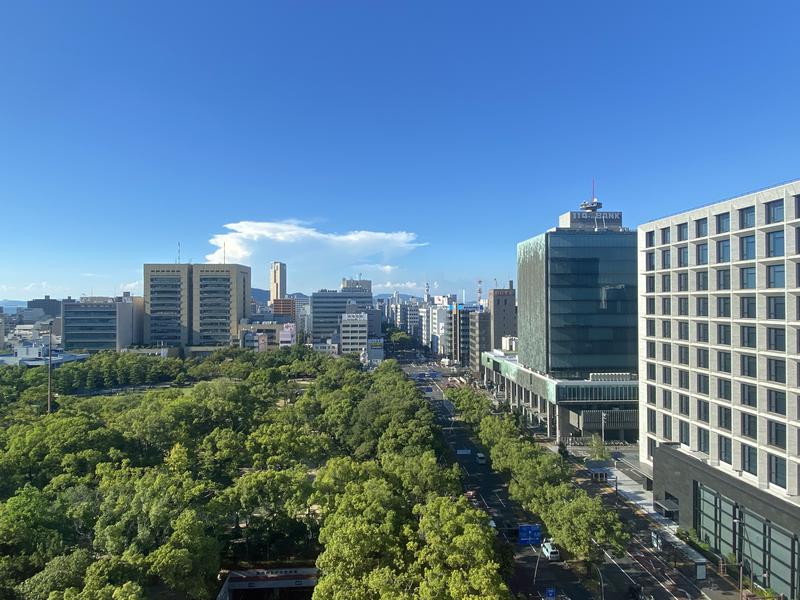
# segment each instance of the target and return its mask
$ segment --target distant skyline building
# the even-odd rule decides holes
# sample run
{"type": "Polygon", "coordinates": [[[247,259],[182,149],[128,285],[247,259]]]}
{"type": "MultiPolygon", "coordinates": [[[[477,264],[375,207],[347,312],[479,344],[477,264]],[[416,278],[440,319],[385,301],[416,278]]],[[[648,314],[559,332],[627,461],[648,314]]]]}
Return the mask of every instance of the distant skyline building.
{"type": "Polygon", "coordinates": [[[278,298],[273,300],[272,301],[272,311],[275,316],[281,316],[288,317],[293,321],[296,319],[296,303],[294,298],[278,298]]]}
{"type": "Polygon", "coordinates": [[[513,287],[513,282],[509,281],[508,288],[494,288],[489,290],[487,306],[490,316],[488,350],[502,348],[502,338],[508,336],[517,336],[517,316],[516,293],[513,287]]]}
{"type": "Polygon", "coordinates": [[[287,291],[287,273],[286,264],[275,260],[271,265],[270,270],[270,301],[273,302],[278,299],[282,299],[286,297],[287,291]]]}
{"type": "Polygon", "coordinates": [[[340,316],[340,331],[339,335],[340,345],[340,354],[347,354],[353,353],[361,356],[362,353],[366,352],[368,341],[368,317],[366,313],[346,313],[340,316]]]}
{"type": "Polygon", "coordinates": [[[145,264],[144,269],[144,311],[144,344],[152,345],[178,346],[195,350],[237,343],[240,323],[251,316],[251,267],[234,264],[145,264]]]}
{"type": "Polygon", "coordinates": [[[62,301],[58,299],[52,299],[49,295],[45,295],[44,298],[34,299],[27,301],[27,309],[34,309],[38,308],[42,310],[45,316],[52,318],[61,316],[61,305],[62,301]]]}
{"type": "Polygon", "coordinates": [[[84,297],[77,301],[67,301],[62,304],[62,346],[65,351],[82,350],[93,352],[104,350],[120,351],[130,346],[142,343],[144,301],[142,297],[132,296],[126,292],[122,297],[84,297]]]}

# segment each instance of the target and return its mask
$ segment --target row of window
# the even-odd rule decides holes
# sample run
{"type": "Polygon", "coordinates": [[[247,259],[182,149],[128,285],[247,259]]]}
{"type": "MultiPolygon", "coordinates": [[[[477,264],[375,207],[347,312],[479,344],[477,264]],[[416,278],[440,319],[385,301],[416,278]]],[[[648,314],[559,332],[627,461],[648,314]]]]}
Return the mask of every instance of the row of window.
{"type": "MultiPolygon", "coordinates": [[[[784,450],[787,446],[787,427],[785,423],[771,420],[767,420],[767,443],[771,446],[784,450]]],[[[756,415],[742,412],[740,418],[739,435],[758,441],[758,419],[756,415]]],[[[717,427],[732,432],[731,408],[723,406],[717,406],[717,427]]],[[[705,423],[710,423],[710,407],[707,401],[696,399],[697,409],[696,420],[705,423]]],[[[647,428],[649,433],[656,434],[656,424],[657,414],[654,409],[648,409],[647,416],[647,428]]],[[[664,414],[662,423],[665,439],[671,440],[671,415],[664,414]]],[[[681,402],[680,409],[680,414],[689,417],[688,397],[685,406],[681,402]]]]}
{"type": "MultiPolygon", "coordinates": [[[[785,256],[785,238],[783,229],[766,233],[766,258],[776,258],[785,256]]],[[[738,260],[755,260],[757,256],[755,235],[750,235],[739,238],[739,253],[738,260]]],[[[716,241],[716,264],[731,262],[730,239],[716,241]]],[[[695,265],[709,265],[709,250],[707,242],[695,245],[695,265]]],[[[677,248],[677,267],[689,267],[689,246],[681,246],[677,248]]],[[[672,249],[661,249],[660,269],[666,269],[672,268],[672,249]]],[[[656,269],[655,252],[647,252],[646,257],[646,270],[651,271],[656,269]]],[[[800,253],[800,228],[796,228],[796,234],[797,240],[796,247],[800,253]]]]}
{"type": "MultiPolygon", "coordinates": [[[[765,380],[776,383],[786,383],[786,360],[769,357],[766,361],[767,371],[765,380]]],[[[754,378],[758,378],[757,359],[755,355],[741,354],[739,364],[739,376],[754,378]]],[[[696,380],[695,391],[709,395],[709,376],[702,373],[695,373],[696,380]]],[[[690,375],[688,370],[678,369],[677,387],[686,390],[690,389],[689,381],[690,375]]],[[[668,385],[673,385],[672,367],[663,365],[661,382],[668,385]]],[[[657,364],[646,362],[646,376],[648,381],[656,381],[657,364]]],[[[730,356],[722,357],[727,361],[721,364],[730,369],[730,356]]],[[[723,378],[717,381],[725,381],[723,378]]],[[[724,372],[731,373],[730,370],[724,372]]]]}
{"type": "MultiPolygon", "coordinates": [[[[766,327],[767,343],[766,349],[776,351],[786,351],[786,333],[784,327],[766,327]]],[[[757,348],[757,338],[756,327],[751,325],[739,325],[739,332],[740,336],[739,341],[740,347],[747,348],[757,348]]],[[[716,328],[716,338],[713,343],[717,345],[731,345],[731,337],[732,325],[725,323],[717,323],[716,328]]],[[[695,343],[710,343],[709,330],[709,322],[695,322],[695,343]]],[[[690,341],[688,321],[677,321],[677,341],[690,341]]],[[[661,320],[661,338],[672,339],[672,320],[661,320]]],[[[646,337],[656,337],[656,319],[646,319],[646,337]]],[[[798,347],[800,347],[800,331],[798,331],[798,347]]],[[[654,352],[648,354],[648,358],[654,358],[654,352]]],[[[656,342],[648,340],[648,347],[656,342]]],[[[666,361],[671,359],[661,358],[666,361]]]]}
{"type": "MultiPolygon", "coordinates": [[[[766,350],[771,351],[781,352],[786,350],[785,332],[783,328],[767,328],[767,341],[766,350]]],[[[743,348],[756,348],[756,327],[743,325],[740,328],[740,343],[743,348]]],[[[717,350],[716,355],[716,371],[731,373],[731,351],[717,350]]],[[[696,367],[709,369],[711,351],[707,348],[696,348],[696,367]]],[[[731,325],[718,325],[718,337],[717,344],[724,345],[730,345],[731,325]]],[[[685,345],[677,345],[677,363],[683,365],[690,365],[690,347],[685,345]]],[[[660,360],[672,362],[673,358],[672,344],[667,342],[661,342],[660,360]]],[[[655,341],[646,341],[646,354],[648,359],[657,359],[657,346],[655,341]]],[[[797,339],[800,346],[800,332],[797,339]]]]}
{"type": "MultiPolygon", "coordinates": [[[[766,288],[777,289],[786,287],[786,268],[784,264],[766,265],[766,288]]],[[[756,282],[757,266],[738,267],[739,281],[739,289],[756,289],[756,282]]],[[[731,290],[731,269],[716,269],[716,290],[731,290]]],[[[709,289],[708,271],[702,271],[695,274],[696,291],[705,291],[709,289]]],[[[688,273],[679,273],[678,278],[678,291],[688,291],[688,273]]],[[[646,281],[646,293],[655,293],[655,279],[648,279],[646,281]]],[[[671,291],[671,285],[662,277],[662,292],[671,291]]],[[[797,278],[800,282],[800,263],[797,263],[797,278]]]]}
{"type": "MultiPolygon", "coordinates": [[[[766,453],[767,458],[768,482],[784,489],[786,488],[786,471],[787,463],[785,458],[771,453],[766,453]]],[[[740,464],[742,470],[755,476],[758,476],[758,448],[742,443],[740,464]]],[[[732,465],[732,441],[730,437],[717,434],[717,443],[718,457],[721,462],[732,465]]],[[[695,426],[697,451],[707,454],[710,454],[710,435],[708,430],[699,426],[695,426]]],[[[682,445],[690,446],[690,424],[686,421],[678,420],[678,440],[682,445]]],[[[664,414],[664,423],[665,439],[672,440],[672,419],[664,414]]],[[[655,439],[648,437],[648,454],[651,459],[655,449],[656,443],[655,439]]]]}
{"type": "MultiPolygon", "coordinates": [[[[786,416],[787,406],[786,392],[779,390],[767,389],[767,395],[766,410],[774,414],[786,416]]],[[[742,405],[752,408],[758,408],[758,388],[754,385],[746,383],[740,383],[740,401],[742,405]]],[[[731,381],[726,379],[720,379],[723,385],[718,386],[718,399],[731,401],[731,381]]],[[[678,400],[679,413],[689,416],[689,395],[678,393],[678,400]]],[[[672,390],[662,389],[662,408],[672,411],[672,390]]],[[[656,405],[657,387],[648,383],[647,388],[647,404],[656,405]]],[[[800,396],[796,396],[796,401],[800,409],[800,396]]],[[[706,401],[698,399],[698,403],[706,401]]]]}
{"type": "MultiPolygon", "coordinates": [[[[784,202],[781,198],[764,204],[765,222],[769,224],[782,222],[784,218],[784,202]]],[[[747,229],[756,226],[756,215],[755,206],[750,206],[738,210],[738,229],[747,229]]],[[[724,212],[714,216],[715,228],[715,234],[721,234],[731,232],[731,212],[724,212]]],[[[709,235],[708,221],[707,217],[694,220],[694,238],[700,238],[709,235]]],[[[685,222],[675,225],[675,231],[678,241],[685,241],[689,239],[689,223],[685,222]]],[[[666,244],[671,243],[672,227],[664,227],[659,230],[659,236],[660,244],[666,244]]],[[[656,245],[656,230],[645,232],[645,247],[652,247],[656,245]]],[[[795,203],[795,214],[800,216],[800,195],[795,195],[794,199],[795,203]]]]}
{"type": "MultiPolygon", "coordinates": [[[[767,319],[785,319],[785,296],[768,296],[767,301],[767,319]]],[[[739,296],[739,318],[752,319],[757,318],[756,296],[739,296]]],[[[716,306],[715,317],[731,317],[731,299],[729,295],[722,297],[716,297],[716,306]]],[[[709,316],[709,296],[697,296],[695,300],[695,310],[696,316],[703,317],[709,316]]],[[[688,296],[677,296],[677,316],[689,316],[690,301],[688,296]]],[[[661,297],[661,315],[672,315],[672,297],[661,297]]],[[[656,315],[656,297],[647,297],[645,301],[645,315],[656,315]]],[[[800,297],[798,297],[798,314],[800,314],[800,297]]]]}

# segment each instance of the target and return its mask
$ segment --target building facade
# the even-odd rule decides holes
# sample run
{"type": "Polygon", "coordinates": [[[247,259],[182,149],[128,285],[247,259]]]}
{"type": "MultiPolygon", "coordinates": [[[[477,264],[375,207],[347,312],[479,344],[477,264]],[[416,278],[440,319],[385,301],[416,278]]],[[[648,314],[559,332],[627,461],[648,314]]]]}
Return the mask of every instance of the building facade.
{"type": "Polygon", "coordinates": [[[62,307],[62,346],[65,351],[82,350],[93,352],[104,350],[119,351],[133,345],[142,343],[144,302],[142,297],[135,297],[128,293],[120,297],[84,297],[79,301],[63,302],[62,307]]]}
{"type": "Polygon", "coordinates": [[[469,359],[469,366],[472,373],[476,377],[480,376],[482,367],[481,358],[481,353],[491,350],[491,314],[487,312],[475,310],[469,314],[470,325],[469,344],[470,344],[469,359]]]}
{"type": "Polygon", "coordinates": [[[276,261],[271,264],[270,271],[270,301],[274,304],[274,300],[282,299],[286,297],[287,290],[286,289],[287,281],[286,264],[276,261]]]}
{"type": "Polygon", "coordinates": [[[192,325],[191,315],[192,311],[192,287],[191,264],[144,264],[144,271],[144,344],[149,345],[158,345],[184,347],[190,345],[192,325]]]}
{"type": "Polygon", "coordinates": [[[746,575],[790,599],[800,598],[800,456],[800,367],[800,180],[650,222],[639,227],[640,427],[640,461],[652,466],[654,498],[662,511],[687,529],[691,528],[719,554],[742,563],[746,575]]]}
{"type": "Polygon", "coordinates": [[[354,353],[360,356],[366,351],[368,344],[368,315],[365,313],[344,313],[340,319],[340,330],[339,334],[340,344],[340,354],[346,354],[354,353]]]}
{"type": "Polygon", "coordinates": [[[272,312],[277,317],[289,317],[293,322],[296,318],[296,304],[294,298],[278,298],[273,300],[272,301],[272,312]]]}
{"type": "Polygon", "coordinates": [[[637,325],[637,234],[622,227],[622,213],[599,211],[600,203],[595,200],[582,205],[582,211],[571,211],[561,216],[557,227],[517,245],[517,297],[518,319],[517,353],[495,349],[482,355],[485,382],[492,384],[529,423],[544,422],[548,436],[560,441],[604,433],[608,439],[638,440],[637,325]]]}
{"type": "Polygon", "coordinates": [[[516,293],[513,287],[513,282],[509,281],[509,288],[495,288],[489,290],[487,307],[490,314],[490,330],[489,349],[501,349],[503,336],[517,336],[517,318],[516,293]]]}

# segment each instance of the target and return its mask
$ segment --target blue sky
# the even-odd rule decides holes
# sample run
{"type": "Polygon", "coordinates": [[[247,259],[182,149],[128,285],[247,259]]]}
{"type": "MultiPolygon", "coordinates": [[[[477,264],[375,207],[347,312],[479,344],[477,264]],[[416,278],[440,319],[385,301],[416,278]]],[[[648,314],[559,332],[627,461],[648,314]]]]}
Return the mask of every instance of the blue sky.
{"type": "Polygon", "coordinates": [[[377,291],[418,290],[428,280],[442,291],[474,291],[476,279],[504,281],[515,276],[515,243],[556,224],[557,216],[591,196],[592,177],[606,209],[623,211],[628,225],[800,176],[800,45],[787,26],[800,20],[797,2],[501,2],[391,2],[328,0],[297,2],[70,2],[2,3],[0,9],[0,235],[4,249],[0,265],[0,298],[118,293],[122,289],[141,290],[143,262],[175,262],[179,241],[184,261],[204,262],[224,243],[228,260],[252,265],[254,285],[265,288],[269,261],[287,261],[291,292],[336,286],[341,276],[362,274],[385,286],[377,291]]]}

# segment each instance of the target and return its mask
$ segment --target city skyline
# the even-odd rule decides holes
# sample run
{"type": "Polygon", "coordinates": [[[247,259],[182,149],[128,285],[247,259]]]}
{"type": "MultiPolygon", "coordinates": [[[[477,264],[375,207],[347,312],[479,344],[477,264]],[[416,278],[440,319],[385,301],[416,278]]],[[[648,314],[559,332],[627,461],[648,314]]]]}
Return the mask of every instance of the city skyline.
{"type": "Polygon", "coordinates": [[[155,19],[147,7],[8,5],[0,22],[0,51],[13,58],[0,78],[0,198],[5,223],[5,247],[25,249],[0,265],[0,298],[142,293],[142,263],[176,261],[180,242],[182,262],[226,259],[253,267],[253,286],[268,290],[268,264],[277,259],[289,265],[288,291],[308,293],[359,273],[375,282],[376,293],[398,290],[420,295],[425,283],[474,298],[477,278],[488,284],[513,278],[516,240],[529,238],[590,197],[593,178],[606,209],[622,211],[629,227],[716,200],[796,178],[799,123],[793,106],[800,84],[793,76],[799,53],[788,36],[765,35],[778,23],[795,21],[799,9],[788,2],[755,8],[739,3],[692,5],[690,20],[675,8],[587,6],[581,11],[514,3],[501,11],[446,2],[363,7],[360,3],[251,6],[221,21],[209,5],[163,7],[155,19]],[[741,44],[736,31],[765,31],[756,44],[741,44]]]}

